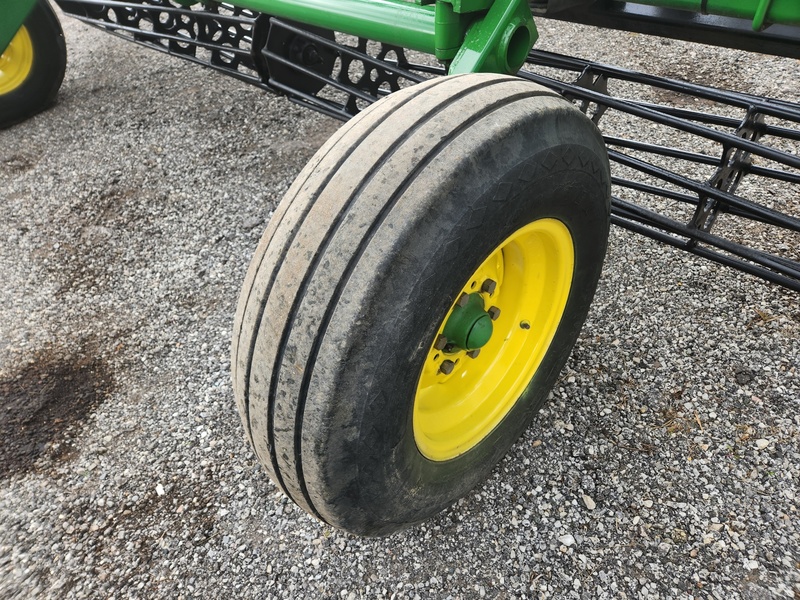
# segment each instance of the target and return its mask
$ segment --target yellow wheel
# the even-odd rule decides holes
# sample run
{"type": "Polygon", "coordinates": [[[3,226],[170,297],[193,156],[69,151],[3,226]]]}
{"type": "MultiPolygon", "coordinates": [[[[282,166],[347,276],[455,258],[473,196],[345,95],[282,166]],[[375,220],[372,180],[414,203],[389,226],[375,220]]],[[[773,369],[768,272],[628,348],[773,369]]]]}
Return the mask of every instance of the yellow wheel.
{"type": "Polygon", "coordinates": [[[20,87],[28,77],[32,69],[34,53],[31,38],[26,27],[22,26],[0,57],[0,96],[10,93],[20,87]]]}
{"type": "Polygon", "coordinates": [[[558,219],[544,218],[524,226],[505,239],[475,271],[460,291],[459,298],[451,307],[441,325],[423,366],[415,398],[413,420],[415,440],[421,453],[432,461],[449,460],[469,450],[486,438],[509,412],[530,382],[549,348],[559,324],[569,295],[574,265],[574,248],[570,230],[558,219]]]}
{"type": "Polygon", "coordinates": [[[54,102],[64,76],[66,61],[66,48],[62,30],[55,14],[46,0],[39,0],[22,26],[0,56],[0,128],[7,127],[25,119],[45,109],[54,102]]]}
{"type": "Polygon", "coordinates": [[[349,122],[316,154],[277,209],[254,256],[241,294],[233,335],[232,370],[239,412],[254,450],[277,486],[308,512],[334,526],[362,535],[383,535],[431,517],[479,484],[519,437],[544,402],[571,351],[587,313],[600,273],[608,235],[610,174],[603,140],[594,125],[568,102],[544,88],[513,77],[477,74],[440,78],[389,95],[349,122]]]}

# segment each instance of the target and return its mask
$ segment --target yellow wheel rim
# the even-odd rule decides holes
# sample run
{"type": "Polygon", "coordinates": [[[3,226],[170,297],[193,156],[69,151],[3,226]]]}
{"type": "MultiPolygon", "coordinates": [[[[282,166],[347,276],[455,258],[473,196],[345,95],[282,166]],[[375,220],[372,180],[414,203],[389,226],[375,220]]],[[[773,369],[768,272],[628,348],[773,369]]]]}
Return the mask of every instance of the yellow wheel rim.
{"type": "Polygon", "coordinates": [[[26,27],[22,26],[11,41],[7,48],[0,57],[0,95],[10,93],[20,86],[27,78],[32,68],[34,54],[32,41],[26,27]]]}
{"type": "Polygon", "coordinates": [[[418,383],[413,410],[413,428],[416,444],[422,454],[430,460],[443,461],[457,457],[475,446],[488,436],[513,407],[532,379],[550,346],[561,319],[569,295],[574,267],[574,248],[570,232],[560,220],[547,218],[538,220],[518,230],[500,244],[472,275],[451,307],[429,349],[418,383]],[[450,341],[445,348],[445,328],[458,304],[466,306],[465,294],[476,301],[480,299],[494,320],[491,338],[476,352],[456,347],[450,341]]]}

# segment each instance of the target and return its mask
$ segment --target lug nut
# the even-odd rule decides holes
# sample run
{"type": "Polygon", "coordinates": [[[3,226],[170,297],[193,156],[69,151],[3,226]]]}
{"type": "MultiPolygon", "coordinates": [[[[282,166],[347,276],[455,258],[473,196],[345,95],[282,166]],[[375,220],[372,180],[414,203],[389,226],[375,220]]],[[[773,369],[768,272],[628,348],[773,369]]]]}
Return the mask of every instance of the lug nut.
{"type": "Polygon", "coordinates": [[[494,280],[490,279],[486,279],[483,283],[481,287],[481,291],[490,295],[490,296],[494,294],[497,284],[494,280]]]}
{"type": "Polygon", "coordinates": [[[452,360],[444,360],[440,366],[439,372],[448,375],[453,371],[455,364],[452,360]]]}
{"type": "Polygon", "coordinates": [[[448,340],[445,335],[438,335],[434,344],[434,349],[441,351],[447,346],[448,340]]]}
{"type": "Polygon", "coordinates": [[[495,306],[491,306],[487,311],[487,312],[492,320],[494,321],[498,319],[500,315],[500,310],[499,308],[495,306]]]}
{"type": "Polygon", "coordinates": [[[457,303],[460,307],[464,307],[468,304],[469,300],[469,295],[463,292],[457,301],[457,303]]]}
{"type": "Polygon", "coordinates": [[[476,349],[471,351],[467,352],[467,356],[473,359],[477,358],[480,353],[480,349],[476,349]]]}

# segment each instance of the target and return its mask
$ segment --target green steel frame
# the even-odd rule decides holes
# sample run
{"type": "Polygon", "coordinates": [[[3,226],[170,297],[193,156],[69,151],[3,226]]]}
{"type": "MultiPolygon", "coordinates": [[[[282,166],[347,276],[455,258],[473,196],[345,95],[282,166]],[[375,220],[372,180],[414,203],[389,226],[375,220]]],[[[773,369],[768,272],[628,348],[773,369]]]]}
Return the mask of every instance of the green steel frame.
{"type": "MultiPolygon", "coordinates": [[[[270,15],[428,53],[447,63],[451,73],[484,71],[514,73],[519,69],[537,38],[537,32],[527,0],[307,0],[227,0],[233,5],[270,15]]],[[[771,24],[800,25],[800,0],[638,0],[637,4],[748,19],[755,30],[759,30],[771,24]]],[[[4,50],[29,13],[36,0],[1,0],[0,5],[0,49],[4,50]]],[[[184,5],[195,4],[196,0],[177,0],[184,5]]]]}
{"type": "Polygon", "coordinates": [[[665,8],[672,8],[691,12],[747,19],[752,21],[753,30],[760,30],[770,24],[779,24],[796,25],[800,24],[800,3],[796,0],[637,0],[636,3],[665,8]]]}
{"type": "Polygon", "coordinates": [[[519,69],[537,38],[536,28],[526,0],[437,0],[433,3],[411,2],[400,0],[233,0],[236,6],[273,16],[337,31],[435,55],[441,61],[450,62],[450,73],[485,71],[514,73],[519,69]]]}

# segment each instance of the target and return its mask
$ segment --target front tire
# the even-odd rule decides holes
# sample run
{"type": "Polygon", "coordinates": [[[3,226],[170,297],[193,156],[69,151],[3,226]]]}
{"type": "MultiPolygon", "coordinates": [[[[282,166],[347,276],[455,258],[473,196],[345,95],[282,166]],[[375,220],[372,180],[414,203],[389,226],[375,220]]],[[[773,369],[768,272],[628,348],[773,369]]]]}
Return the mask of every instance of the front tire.
{"type": "Polygon", "coordinates": [[[586,316],[601,271],[609,227],[609,167],[602,137],[584,115],[550,90],[513,77],[474,74],[437,79],[391,95],[351,120],[318,152],[293,185],[273,217],[256,251],[241,295],[234,327],[232,368],[238,408],[255,451],[274,481],[300,506],[330,524],[360,535],[386,534],[435,515],[481,482],[524,430],[546,398],[572,348],[586,316]],[[460,334],[451,315],[471,302],[476,311],[460,334]],[[481,338],[473,325],[497,317],[481,338]],[[497,382],[497,395],[482,384],[484,379],[497,382]],[[447,382],[469,380],[465,391],[447,382]],[[441,369],[446,357],[456,366],[441,369]]]}
{"type": "Polygon", "coordinates": [[[5,128],[30,117],[44,110],[54,103],[65,73],[66,63],[66,47],[63,32],[56,15],[46,0],[39,0],[26,20],[0,58],[0,128],[5,128]]]}

